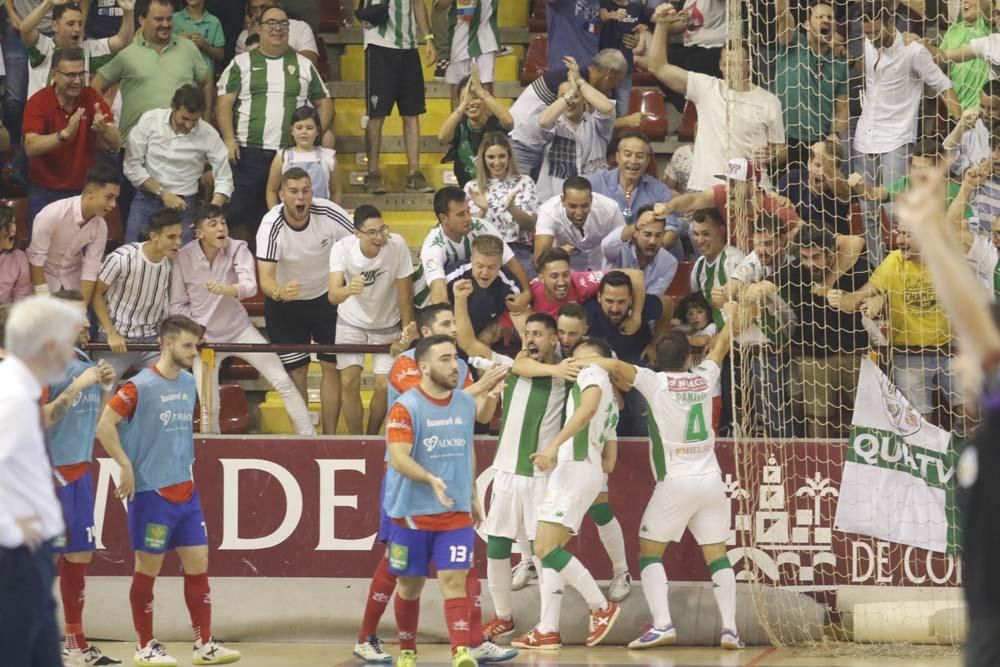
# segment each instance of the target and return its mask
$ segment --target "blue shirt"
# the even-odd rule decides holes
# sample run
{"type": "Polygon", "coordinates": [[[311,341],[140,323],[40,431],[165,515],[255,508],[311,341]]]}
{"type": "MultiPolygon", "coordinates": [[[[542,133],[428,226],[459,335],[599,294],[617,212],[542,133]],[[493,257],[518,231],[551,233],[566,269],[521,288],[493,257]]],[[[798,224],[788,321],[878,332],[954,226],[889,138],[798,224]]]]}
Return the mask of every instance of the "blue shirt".
{"type": "MultiPolygon", "coordinates": [[[[626,224],[633,224],[638,210],[644,206],[669,202],[674,194],[670,188],[660,181],[647,174],[643,175],[638,183],[630,206],[626,201],[620,184],[618,168],[597,171],[586,176],[592,187],[592,191],[607,196],[618,203],[622,211],[626,224]]],[[[677,234],[678,240],[668,251],[679,260],[684,259],[683,247],[680,241],[684,224],[675,214],[669,214],[666,223],[666,229],[677,234]]]]}
{"type": "Polygon", "coordinates": [[[659,296],[647,292],[642,313],[642,326],[634,335],[626,335],[620,331],[621,323],[616,324],[609,321],[596,298],[584,304],[589,325],[588,336],[605,339],[620,360],[638,365],[645,366],[645,362],[640,363],[639,358],[645,348],[653,339],[653,325],[663,314],[663,306],[659,296]]]}
{"type": "Polygon", "coordinates": [[[551,70],[564,67],[563,56],[572,56],[580,66],[582,73],[584,63],[588,64],[596,56],[598,49],[600,27],[599,0],[553,0],[546,7],[548,41],[547,58],[547,68],[551,70]]]}
{"type": "MultiPolygon", "coordinates": [[[[81,391],[65,415],[48,429],[46,439],[53,465],[62,466],[91,461],[96,427],[102,407],[102,388],[98,385],[93,385],[81,391]]],[[[59,383],[50,386],[49,402],[56,400],[76,378],[95,365],[84,352],[77,350],[75,359],[71,360],[64,376],[59,383]]]]}
{"type": "MultiPolygon", "coordinates": [[[[672,282],[677,271],[678,261],[675,257],[660,246],[652,262],[642,269],[645,282],[645,292],[652,294],[663,294],[672,282]]],[[[621,238],[622,232],[620,228],[611,232],[602,242],[602,250],[604,257],[604,262],[602,270],[606,272],[615,269],[640,269],[635,246],[633,242],[623,242],[621,238]]]]}

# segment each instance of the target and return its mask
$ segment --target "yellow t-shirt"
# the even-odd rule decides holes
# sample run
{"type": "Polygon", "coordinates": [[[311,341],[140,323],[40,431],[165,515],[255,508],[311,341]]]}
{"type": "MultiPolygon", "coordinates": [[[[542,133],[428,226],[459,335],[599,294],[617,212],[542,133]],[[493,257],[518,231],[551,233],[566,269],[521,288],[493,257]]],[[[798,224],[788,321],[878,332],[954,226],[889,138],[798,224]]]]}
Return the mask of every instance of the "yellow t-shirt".
{"type": "Polygon", "coordinates": [[[895,250],[889,254],[870,277],[871,284],[886,294],[889,309],[890,325],[890,343],[895,346],[931,347],[946,345],[951,339],[950,327],[945,314],[939,306],[930,275],[921,263],[904,259],[901,251],[895,250]]]}

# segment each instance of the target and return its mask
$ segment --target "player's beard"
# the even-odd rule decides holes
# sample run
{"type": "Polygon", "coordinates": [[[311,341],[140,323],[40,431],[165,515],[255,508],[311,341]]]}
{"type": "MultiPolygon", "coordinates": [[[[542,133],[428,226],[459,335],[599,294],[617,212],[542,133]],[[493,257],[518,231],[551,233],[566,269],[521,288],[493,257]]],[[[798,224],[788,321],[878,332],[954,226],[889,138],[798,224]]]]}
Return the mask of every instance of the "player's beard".
{"type": "Polygon", "coordinates": [[[171,352],[172,363],[179,368],[186,370],[191,370],[193,366],[193,360],[189,362],[175,354],[176,353],[171,352]]]}
{"type": "Polygon", "coordinates": [[[458,383],[458,371],[456,370],[447,374],[439,373],[435,370],[431,370],[430,375],[430,379],[441,388],[449,390],[455,389],[458,383]]]}

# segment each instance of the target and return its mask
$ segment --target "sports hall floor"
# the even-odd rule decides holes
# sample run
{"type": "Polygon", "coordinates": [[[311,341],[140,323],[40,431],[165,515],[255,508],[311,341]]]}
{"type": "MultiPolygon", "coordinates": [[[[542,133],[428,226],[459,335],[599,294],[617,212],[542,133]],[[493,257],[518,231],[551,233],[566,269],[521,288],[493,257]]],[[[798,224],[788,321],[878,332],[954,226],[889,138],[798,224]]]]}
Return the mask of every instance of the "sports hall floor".
{"type": "MultiPolygon", "coordinates": [[[[904,658],[883,655],[888,649],[868,651],[877,654],[866,657],[864,647],[852,647],[851,656],[833,657],[804,649],[778,649],[766,647],[754,647],[735,652],[726,652],[716,649],[680,647],[641,652],[631,652],[619,647],[602,647],[591,649],[580,647],[566,647],[557,653],[523,652],[515,659],[503,665],[534,665],[540,667],[573,666],[635,667],[645,665],[660,667],[702,667],[706,666],[751,667],[959,667],[962,661],[957,651],[946,657],[918,657],[922,649],[909,647],[904,658]]],[[[360,667],[364,664],[352,656],[353,646],[338,644],[281,644],[233,643],[227,645],[242,651],[243,659],[237,664],[243,667],[360,667]]],[[[450,657],[446,645],[420,646],[419,667],[450,667],[450,657]]],[[[109,655],[122,659],[129,665],[133,649],[130,644],[100,642],[99,646],[109,655]]],[[[168,648],[181,665],[191,664],[187,644],[169,643],[168,648]]],[[[953,651],[930,647],[926,651],[928,655],[939,656],[953,651]]],[[[386,650],[395,656],[397,647],[386,644],[386,650]]]]}

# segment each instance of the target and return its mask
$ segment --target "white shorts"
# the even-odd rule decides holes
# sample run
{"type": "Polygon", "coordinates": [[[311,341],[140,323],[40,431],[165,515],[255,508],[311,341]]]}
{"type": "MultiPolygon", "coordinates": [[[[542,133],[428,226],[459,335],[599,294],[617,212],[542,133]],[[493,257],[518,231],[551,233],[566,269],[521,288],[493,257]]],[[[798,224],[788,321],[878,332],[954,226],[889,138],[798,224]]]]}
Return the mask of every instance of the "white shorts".
{"type": "Polygon", "coordinates": [[[568,527],[573,534],[577,533],[587,512],[599,493],[603,482],[603,472],[592,463],[585,461],[565,461],[559,463],[550,476],[542,504],[538,512],[538,520],[568,527]]]}
{"type": "Polygon", "coordinates": [[[456,61],[451,61],[445,72],[445,79],[449,84],[458,85],[463,79],[471,74],[471,65],[474,60],[478,64],[481,83],[492,83],[494,78],[496,51],[473,58],[456,61]]]}
{"type": "Polygon", "coordinates": [[[640,538],[662,543],[679,542],[685,530],[689,529],[699,545],[725,543],[729,536],[730,510],[721,476],[717,473],[669,478],[657,483],[641,520],[640,538]]]}
{"type": "MultiPolygon", "coordinates": [[[[344,322],[342,318],[338,318],[335,335],[335,343],[340,344],[369,345],[382,345],[394,343],[400,337],[401,329],[397,326],[381,329],[363,329],[344,322]]],[[[373,359],[373,372],[378,375],[389,375],[394,359],[390,354],[374,354],[373,359]]],[[[337,365],[340,370],[353,366],[364,367],[364,354],[337,353],[337,365]]]]}
{"type": "Polygon", "coordinates": [[[601,494],[605,494],[609,493],[609,474],[605,473],[603,475],[603,483],[600,492],[601,494]]]}
{"type": "Polygon", "coordinates": [[[491,500],[484,527],[485,533],[490,536],[507,538],[513,540],[525,539],[534,540],[536,532],[539,509],[544,499],[548,477],[530,477],[497,470],[492,483],[491,500]]]}

